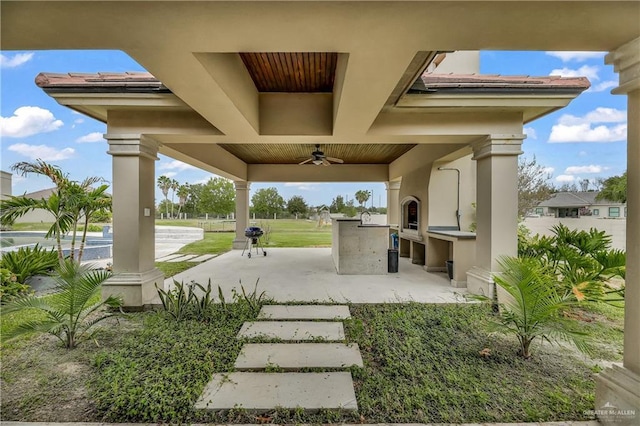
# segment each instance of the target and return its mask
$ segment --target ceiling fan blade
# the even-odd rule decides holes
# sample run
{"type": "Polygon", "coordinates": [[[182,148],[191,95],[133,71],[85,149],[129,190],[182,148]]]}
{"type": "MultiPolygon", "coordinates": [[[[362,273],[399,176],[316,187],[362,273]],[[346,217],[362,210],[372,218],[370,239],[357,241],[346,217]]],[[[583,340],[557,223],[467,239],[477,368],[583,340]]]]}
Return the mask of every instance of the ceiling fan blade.
{"type": "Polygon", "coordinates": [[[303,165],[308,163],[312,161],[313,159],[311,158],[309,158],[297,164],[299,165],[303,165]]]}
{"type": "Polygon", "coordinates": [[[327,160],[331,162],[343,164],[341,163],[344,163],[344,160],[338,158],[330,157],[326,157],[327,160]]]}
{"type": "Polygon", "coordinates": [[[322,161],[322,165],[325,166],[329,166],[332,164],[325,158],[323,158],[322,161]]]}

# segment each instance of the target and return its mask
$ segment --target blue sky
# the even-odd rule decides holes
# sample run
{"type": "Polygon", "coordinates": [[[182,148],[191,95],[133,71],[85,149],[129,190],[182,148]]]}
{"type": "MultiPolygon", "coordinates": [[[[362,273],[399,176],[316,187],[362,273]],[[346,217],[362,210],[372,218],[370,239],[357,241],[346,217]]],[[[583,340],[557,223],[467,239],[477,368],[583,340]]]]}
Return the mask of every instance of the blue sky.
{"type": "MultiPolygon", "coordinates": [[[[111,72],[139,71],[144,69],[124,53],[115,51],[47,51],[25,52],[3,51],[0,58],[0,105],[1,169],[8,172],[15,162],[41,159],[60,166],[73,179],[80,180],[88,176],[101,176],[109,181],[111,177],[111,157],[106,153],[107,145],[101,136],[107,130],[105,125],[58,104],[35,85],[34,80],[39,72],[111,72]]],[[[593,86],[562,110],[525,125],[526,138],[523,148],[527,157],[536,156],[538,163],[547,168],[555,185],[622,174],[626,168],[626,97],[610,95],[610,90],[617,85],[618,78],[611,66],[604,65],[604,53],[590,52],[481,52],[481,73],[492,74],[544,76],[548,75],[587,76],[593,86]]],[[[350,184],[252,183],[252,191],[274,185],[285,199],[301,194],[311,205],[328,204],[338,194],[352,199],[356,190],[363,189],[373,191],[374,206],[387,205],[384,184],[357,183],[350,184]]],[[[213,175],[162,155],[156,166],[157,176],[165,174],[183,183],[205,182],[213,175]]],[[[31,177],[24,178],[13,175],[13,194],[20,194],[50,187],[46,179],[31,177]]],[[[155,197],[159,202],[163,197],[158,190],[155,197]]]]}

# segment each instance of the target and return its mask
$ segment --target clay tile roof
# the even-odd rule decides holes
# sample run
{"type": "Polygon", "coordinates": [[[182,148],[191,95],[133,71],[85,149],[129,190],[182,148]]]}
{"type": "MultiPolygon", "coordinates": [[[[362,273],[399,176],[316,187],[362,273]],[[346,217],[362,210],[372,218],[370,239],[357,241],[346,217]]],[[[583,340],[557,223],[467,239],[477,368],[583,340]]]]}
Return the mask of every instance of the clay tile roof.
{"type": "Polygon", "coordinates": [[[457,74],[434,74],[424,73],[410,88],[409,93],[429,93],[444,92],[471,93],[529,93],[533,94],[540,91],[546,93],[550,92],[579,93],[590,87],[590,81],[585,77],[573,77],[545,76],[541,77],[519,76],[511,76],[472,74],[467,75],[457,74]]]}
{"type": "Polygon", "coordinates": [[[114,73],[102,72],[97,74],[91,73],[69,73],[65,74],[55,73],[39,73],[35,80],[37,86],[49,92],[65,91],[66,92],[78,91],[87,92],[107,92],[124,93],[128,92],[137,93],[151,92],[158,93],[168,93],[171,91],[151,74],[147,72],[136,72],[114,73]]]}

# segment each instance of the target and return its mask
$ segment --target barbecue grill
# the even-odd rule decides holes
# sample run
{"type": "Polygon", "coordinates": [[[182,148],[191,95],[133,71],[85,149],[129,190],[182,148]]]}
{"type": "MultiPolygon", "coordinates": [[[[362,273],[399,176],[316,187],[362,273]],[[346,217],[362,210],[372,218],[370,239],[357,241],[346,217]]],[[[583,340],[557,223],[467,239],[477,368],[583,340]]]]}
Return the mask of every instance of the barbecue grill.
{"type": "Polygon", "coordinates": [[[259,227],[249,227],[245,229],[245,234],[246,240],[242,255],[244,255],[245,251],[248,251],[247,256],[251,259],[251,252],[253,246],[256,250],[256,254],[259,254],[259,250],[263,251],[262,252],[263,256],[266,256],[267,254],[263,247],[261,242],[261,238],[264,234],[263,230],[259,227]]]}

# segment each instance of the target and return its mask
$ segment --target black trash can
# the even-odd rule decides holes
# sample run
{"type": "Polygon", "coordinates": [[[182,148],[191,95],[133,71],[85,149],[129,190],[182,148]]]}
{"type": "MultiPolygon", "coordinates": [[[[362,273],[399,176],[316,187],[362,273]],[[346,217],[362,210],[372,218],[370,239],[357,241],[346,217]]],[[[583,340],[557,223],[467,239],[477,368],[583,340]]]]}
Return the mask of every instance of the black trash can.
{"type": "Polygon", "coordinates": [[[453,279],[453,261],[446,261],[446,267],[449,279],[453,279]]]}
{"type": "Polygon", "coordinates": [[[388,273],[398,273],[399,251],[396,249],[388,249],[388,273]]]}

